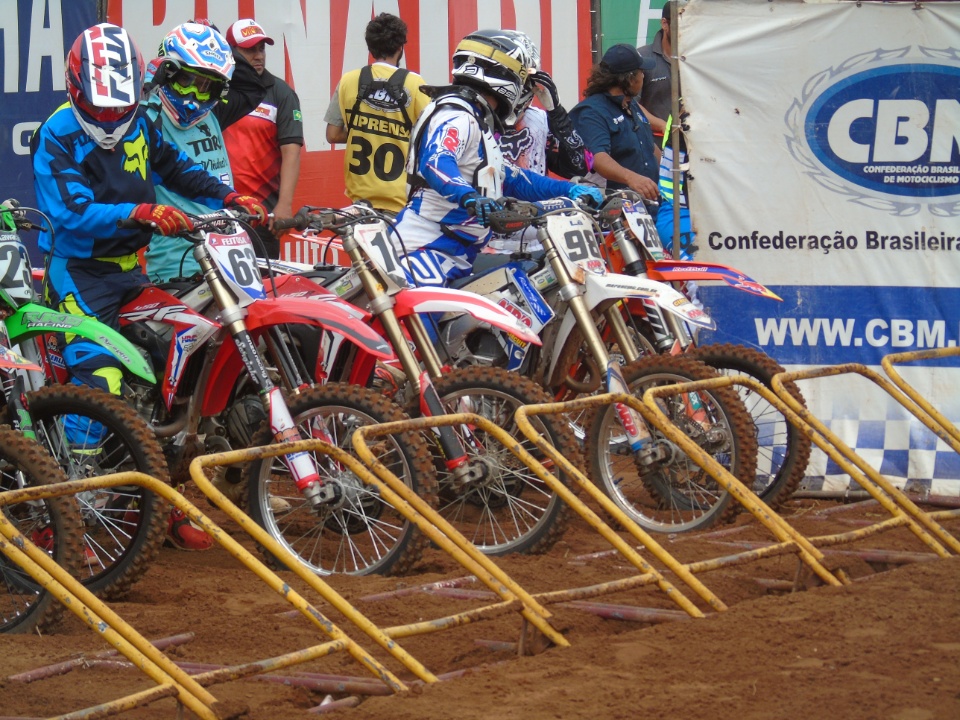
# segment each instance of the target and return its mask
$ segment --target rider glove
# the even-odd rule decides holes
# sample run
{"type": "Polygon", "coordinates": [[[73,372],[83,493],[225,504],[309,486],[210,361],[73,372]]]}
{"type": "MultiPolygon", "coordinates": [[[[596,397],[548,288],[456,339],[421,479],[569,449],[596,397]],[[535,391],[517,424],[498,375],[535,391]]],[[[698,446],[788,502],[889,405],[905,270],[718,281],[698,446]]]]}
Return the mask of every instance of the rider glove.
{"type": "Polygon", "coordinates": [[[503,210],[503,206],[500,203],[493,199],[478,195],[477,193],[469,193],[460,199],[460,206],[466,210],[470,214],[476,217],[480,225],[488,228],[492,213],[503,210]]]}
{"type": "Polygon", "coordinates": [[[260,223],[266,222],[268,213],[262,202],[251,196],[243,195],[235,191],[227,195],[224,200],[224,207],[235,207],[250,215],[258,215],[260,223]]]}
{"type": "Polygon", "coordinates": [[[136,205],[129,218],[138,221],[142,224],[154,227],[160,235],[175,236],[181,233],[191,231],[195,228],[189,217],[175,207],[161,204],[144,204],[136,205]]]}
{"type": "Polygon", "coordinates": [[[572,185],[568,191],[568,198],[575,200],[587,200],[592,207],[600,207],[603,203],[604,198],[602,192],[597,188],[584,185],[572,185]]]}
{"type": "Polygon", "coordinates": [[[558,92],[555,84],[551,76],[546,72],[541,70],[533,74],[531,78],[535,84],[534,87],[534,93],[540,103],[547,112],[552,111],[561,106],[558,92]]]}

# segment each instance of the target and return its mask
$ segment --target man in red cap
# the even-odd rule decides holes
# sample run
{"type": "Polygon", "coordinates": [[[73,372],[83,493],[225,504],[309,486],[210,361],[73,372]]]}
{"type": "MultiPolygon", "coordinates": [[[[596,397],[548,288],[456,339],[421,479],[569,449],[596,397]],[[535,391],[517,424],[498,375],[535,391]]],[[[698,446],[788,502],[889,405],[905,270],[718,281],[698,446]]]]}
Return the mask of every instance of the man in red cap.
{"type": "MultiPolygon", "coordinates": [[[[265,203],[275,218],[292,217],[292,203],[300,166],[300,152],[304,141],[299,97],[285,81],[272,75],[265,67],[265,46],[275,44],[259,23],[251,19],[240,19],[228,28],[226,38],[233,51],[238,66],[242,63],[250,64],[262,81],[267,93],[254,110],[224,130],[223,134],[236,186],[241,192],[265,199],[265,203]]],[[[258,233],[268,255],[273,258],[279,257],[279,240],[269,231],[257,227],[258,233]]]]}

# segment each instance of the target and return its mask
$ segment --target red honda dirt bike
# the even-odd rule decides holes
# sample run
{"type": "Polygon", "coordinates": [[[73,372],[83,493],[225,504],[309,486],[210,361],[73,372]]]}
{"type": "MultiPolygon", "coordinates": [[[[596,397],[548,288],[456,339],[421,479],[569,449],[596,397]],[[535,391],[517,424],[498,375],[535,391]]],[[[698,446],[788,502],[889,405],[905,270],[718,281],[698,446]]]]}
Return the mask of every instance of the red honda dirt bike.
{"type": "MultiPolygon", "coordinates": [[[[293,327],[304,326],[341,335],[354,347],[355,368],[372,367],[375,360],[392,358],[391,349],[376,332],[336,303],[266,295],[251,240],[241,223],[253,218],[232,210],[193,218],[195,229],[178,235],[190,241],[203,277],[190,282],[146,287],[120,309],[121,333],[146,349],[164,372],[159,386],[132,380],[135,405],[164,443],[175,479],[196,454],[317,437],[349,451],[352,431],[361,425],[406,419],[398,406],[368,388],[340,383],[311,387],[302,376],[290,342],[293,327]]],[[[249,485],[249,513],[267,532],[318,574],[403,572],[418,560],[426,539],[373,489],[326,455],[300,452],[254,463],[257,479],[249,485]]],[[[435,503],[435,484],[428,452],[416,434],[400,434],[379,444],[379,459],[413,490],[435,503]]],[[[240,476],[241,468],[226,471],[240,476]]]]}
{"type": "MultiPolygon", "coordinates": [[[[287,264],[280,269],[305,272],[344,299],[365,306],[374,316],[374,326],[388,338],[398,358],[399,367],[388,365],[385,388],[401,397],[411,414],[434,415],[466,411],[482,415],[508,432],[517,443],[550,468],[553,464],[520,432],[512,416],[520,405],[549,402],[551,398],[532,381],[498,367],[446,367],[421,318],[421,314],[466,313],[487,327],[495,327],[526,343],[540,344],[539,338],[504,308],[476,294],[446,288],[411,287],[390,237],[387,217],[360,203],[346,209],[303,207],[286,226],[307,230],[306,238],[326,247],[334,242],[351,262],[350,267],[329,266],[313,268],[287,264]]],[[[477,427],[463,426],[442,428],[428,434],[439,475],[440,512],[480,550],[489,555],[542,552],[550,548],[565,530],[569,508],[504,447],[477,427]]],[[[576,464],[580,462],[580,449],[566,423],[555,415],[531,418],[542,435],[576,464]]]]}
{"type": "MultiPolygon", "coordinates": [[[[721,281],[734,288],[757,296],[781,301],[777,295],[739,270],[715,263],[674,260],[664,248],[653,219],[646,208],[642,197],[628,189],[607,193],[607,205],[619,204],[619,212],[609,214],[608,231],[603,239],[610,267],[616,272],[671,283],[683,291],[688,282],[721,281]]],[[[727,375],[747,375],[770,388],[772,376],[785,370],[769,355],[750,347],[732,344],[697,345],[686,324],[648,300],[631,299],[624,302],[624,319],[645,354],[683,354],[696,359],[727,375]]],[[[758,448],[757,474],[752,488],[770,507],[776,507],[789,498],[803,480],[811,449],[811,440],[786,420],[779,410],[749,388],[737,386],[739,393],[754,422],[758,448]]],[[[798,386],[791,382],[784,385],[802,405],[806,405],[798,386]]]]}

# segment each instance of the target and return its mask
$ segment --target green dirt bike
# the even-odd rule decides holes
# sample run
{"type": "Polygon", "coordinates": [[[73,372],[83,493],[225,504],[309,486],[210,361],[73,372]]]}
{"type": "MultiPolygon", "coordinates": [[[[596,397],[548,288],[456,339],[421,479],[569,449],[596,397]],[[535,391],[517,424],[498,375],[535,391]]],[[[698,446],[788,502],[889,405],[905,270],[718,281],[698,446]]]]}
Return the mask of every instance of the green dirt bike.
{"type": "MultiPolygon", "coordinates": [[[[8,424],[28,438],[35,438],[52,456],[70,481],[124,471],[139,471],[168,482],[168,472],[162,449],[147,425],[124,399],[89,387],[67,383],[66,366],[59,351],[60,334],[79,335],[109,350],[131,373],[149,382],[157,382],[152,369],[139,350],[118,332],[95,319],[58,312],[41,305],[34,287],[34,277],[19,231],[43,229],[26,219],[26,212],[42,214],[37,210],[0,205],[0,296],[0,352],[9,353],[15,344],[26,363],[9,363],[0,369],[3,398],[0,423],[8,424]]],[[[100,491],[87,491],[77,494],[83,525],[83,557],[79,577],[91,591],[107,599],[119,599],[142,576],[164,541],[167,514],[160,498],[138,486],[122,486],[100,491]]],[[[0,491],[22,486],[22,481],[3,474],[0,491]]]]}

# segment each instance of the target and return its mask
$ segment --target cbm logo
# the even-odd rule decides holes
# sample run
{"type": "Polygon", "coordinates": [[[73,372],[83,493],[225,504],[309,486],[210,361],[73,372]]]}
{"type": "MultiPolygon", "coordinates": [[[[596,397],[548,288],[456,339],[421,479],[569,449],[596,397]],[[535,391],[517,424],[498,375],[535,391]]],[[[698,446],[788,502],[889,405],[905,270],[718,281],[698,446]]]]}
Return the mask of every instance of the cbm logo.
{"type": "Polygon", "coordinates": [[[837,67],[819,73],[806,83],[803,98],[794,101],[785,118],[792,133],[786,137],[791,153],[823,187],[847,196],[851,200],[900,215],[916,214],[922,204],[935,206],[939,214],[960,215],[960,55],[956,49],[941,50],[905,48],[891,51],[880,50],[853,57],[837,67]]]}

